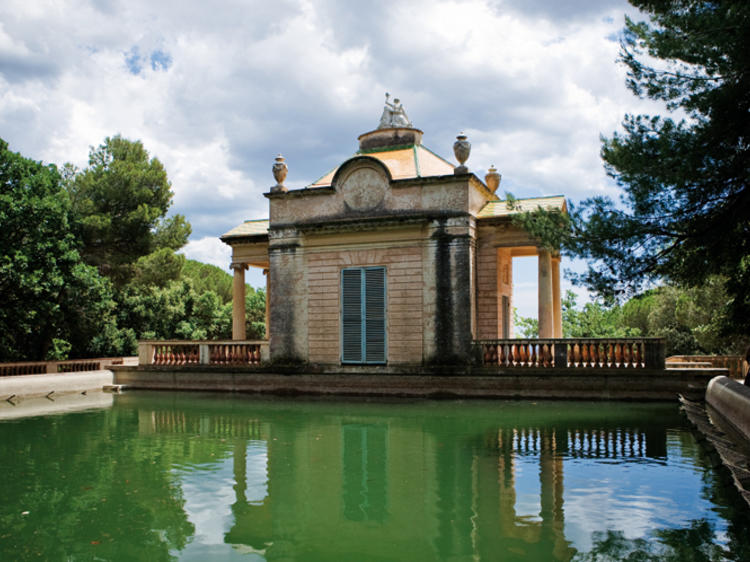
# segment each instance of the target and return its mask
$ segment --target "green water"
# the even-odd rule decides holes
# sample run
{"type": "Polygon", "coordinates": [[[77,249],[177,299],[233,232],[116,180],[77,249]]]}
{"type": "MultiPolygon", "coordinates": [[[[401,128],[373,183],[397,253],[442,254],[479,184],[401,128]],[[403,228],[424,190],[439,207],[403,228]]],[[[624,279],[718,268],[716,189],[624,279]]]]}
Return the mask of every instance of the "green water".
{"type": "MultiPolygon", "coordinates": [[[[749,513],[727,482],[709,467],[709,461],[688,430],[676,404],[482,401],[403,402],[259,399],[241,396],[170,393],[125,393],[97,410],[0,420],[0,560],[283,560],[287,561],[446,560],[750,560],[750,543],[745,532],[749,513]]],[[[7,404],[0,417],[13,415],[7,404]]]]}

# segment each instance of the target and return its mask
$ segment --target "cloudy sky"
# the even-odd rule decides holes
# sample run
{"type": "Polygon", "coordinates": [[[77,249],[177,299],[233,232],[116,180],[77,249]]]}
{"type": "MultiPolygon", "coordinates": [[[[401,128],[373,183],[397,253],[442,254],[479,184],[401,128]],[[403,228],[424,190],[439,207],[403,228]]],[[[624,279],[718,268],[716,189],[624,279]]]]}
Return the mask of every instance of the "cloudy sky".
{"type": "MultiPolygon", "coordinates": [[[[474,147],[467,165],[481,177],[493,163],[504,176],[500,189],[521,197],[564,194],[574,203],[594,194],[618,195],[616,186],[605,175],[599,157],[600,135],[614,132],[626,112],[649,111],[648,104],[635,98],[624,86],[624,70],[616,61],[625,12],[637,15],[624,0],[416,0],[372,2],[325,0],[225,1],[159,0],[4,0],[0,5],[0,135],[13,150],[40,161],[86,165],[89,147],[116,133],[140,141],[166,165],[175,195],[172,211],[184,214],[194,227],[186,255],[227,268],[230,250],[217,237],[245,219],[267,217],[267,201],[262,195],[273,183],[271,168],[276,153],[283,153],[290,169],[287,184],[295,188],[309,184],[357,150],[357,135],[377,127],[386,90],[401,99],[414,125],[425,132],[423,144],[451,160],[455,134],[465,130],[474,147]]],[[[524,314],[534,315],[535,302],[522,306],[524,291],[535,294],[535,266],[518,259],[515,300],[524,314]]],[[[250,274],[250,283],[262,284],[262,275],[250,274]]]]}

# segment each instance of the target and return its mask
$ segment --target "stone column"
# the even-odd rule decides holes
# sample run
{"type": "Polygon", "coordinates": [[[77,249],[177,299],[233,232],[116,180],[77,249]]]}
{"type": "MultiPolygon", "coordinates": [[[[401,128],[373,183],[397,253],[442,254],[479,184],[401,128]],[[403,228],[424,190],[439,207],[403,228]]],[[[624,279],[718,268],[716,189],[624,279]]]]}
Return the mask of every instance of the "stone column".
{"type": "Polygon", "coordinates": [[[232,325],[232,340],[245,340],[246,336],[245,323],[246,319],[245,312],[245,273],[246,265],[242,263],[233,263],[231,266],[234,271],[233,286],[233,302],[232,325]]]}
{"type": "Polygon", "coordinates": [[[538,316],[539,338],[553,338],[553,291],[551,253],[547,250],[540,248],[538,252],[538,316]]]}
{"type": "Polygon", "coordinates": [[[560,276],[560,266],[561,258],[558,256],[554,256],[551,261],[552,269],[552,282],[553,304],[553,326],[554,324],[553,335],[554,338],[563,338],[562,321],[561,299],[560,276]]]}
{"type": "Polygon", "coordinates": [[[270,280],[269,269],[264,269],[263,273],[266,278],[265,305],[265,339],[270,341],[270,280]]]}

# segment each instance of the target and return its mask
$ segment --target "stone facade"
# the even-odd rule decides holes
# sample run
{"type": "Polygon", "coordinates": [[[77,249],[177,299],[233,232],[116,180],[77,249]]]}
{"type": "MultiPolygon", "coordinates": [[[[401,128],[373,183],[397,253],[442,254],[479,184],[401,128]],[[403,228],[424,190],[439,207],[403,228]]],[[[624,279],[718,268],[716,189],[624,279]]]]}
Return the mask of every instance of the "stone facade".
{"type": "MultiPolygon", "coordinates": [[[[553,337],[559,317],[559,276],[559,261],[537,248],[535,240],[511,224],[510,214],[542,205],[566,211],[563,197],[521,201],[511,211],[482,180],[435,155],[421,144],[422,132],[416,129],[380,129],[360,136],[360,151],[332,172],[304,189],[273,189],[264,195],[269,199],[270,221],[247,221],[221,238],[232,247],[237,287],[242,282],[245,266],[261,267],[268,272],[268,326],[271,360],[282,363],[306,362],[324,365],[342,364],[344,331],[342,305],[343,270],[355,268],[384,270],[385,333],[381,335],[367,323],[373,304],[361,289],[362,335],[356,330],[346,337],[361,337],[363,350],[368,346],[367,337],[385,337],[385,365],[461,364],[470,361],[472,340],[512,337],[512,257],[540,254],[540,316],[547,318],[542,336],[553,337]]],[[[242,321],[241,294],[237,289],[236,324],[242,321]]],[[[234,339],[245,338],[238,328],[234,339]]]]}

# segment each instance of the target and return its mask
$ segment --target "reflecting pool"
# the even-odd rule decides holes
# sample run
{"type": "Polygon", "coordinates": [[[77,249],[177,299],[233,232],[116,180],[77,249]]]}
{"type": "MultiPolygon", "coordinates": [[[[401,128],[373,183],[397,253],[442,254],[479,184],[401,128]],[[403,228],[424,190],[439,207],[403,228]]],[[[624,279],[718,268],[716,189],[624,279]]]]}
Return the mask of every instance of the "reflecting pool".
{"type": "Polygon", "coordinates": [[[697,444],[676,404],[537,401],[376,401],[255,398],[235,395],[129,392],[86,411],[17,417],[5,406],[0,413],[0,560],[282,560],[286,561],[449,560],[750,560],[750,544],[746,531],[749,511],[697,444]]]}

